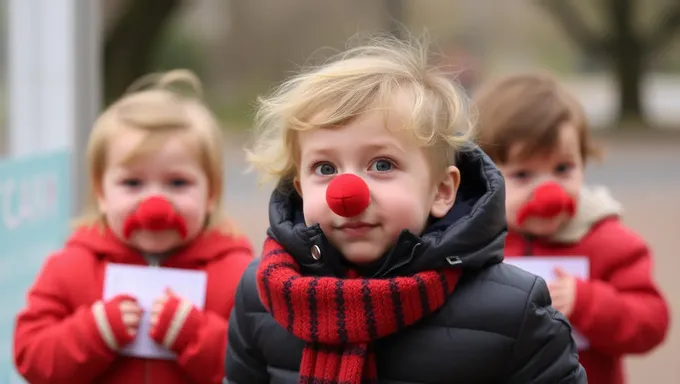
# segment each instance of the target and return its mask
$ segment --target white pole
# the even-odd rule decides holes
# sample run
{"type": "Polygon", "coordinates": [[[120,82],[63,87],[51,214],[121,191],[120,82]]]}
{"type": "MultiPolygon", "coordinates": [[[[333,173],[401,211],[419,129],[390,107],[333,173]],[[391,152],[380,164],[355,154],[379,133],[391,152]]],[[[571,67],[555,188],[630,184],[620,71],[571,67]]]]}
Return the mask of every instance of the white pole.
{"type": "MultiPolygon", "coordinates": [[[[79,209],[85,191],[85,170],[84,153],[87,136],[100,107],[101,37],[99,0],[6,0],[8,19],[8,91],[7,100],[8,110],[7,151],[11,158],[35,155],[56,150],[67,150],[71,153],[70,208],[79,209]]],[[[33,243],[20,244],[18,254],[23,264],[8,281],[0,281],[0,285],[10,294],[0,295],[2,303],[17,303],[18,287],[27,287],[45,254],[40,247],[54,247],[65,228],[42,228],[47,231],[33,243]]],[[[11,367],[8,316],[0,315],[0,382],[23,383],[16,373],[4,372],[11,367]]],[[[64,222],[62,212],[55,221],[64,222]]],[[[17,232],[21,236],[21,228],[8,228],[17,232]]],[[[6,265],[12,258],[0,258],[6,265]]],[[[19,307],[12,306],[10,312],[19,307]]]]}
{"type": "Polygon", "coordinates": [[[60,149],[69,149],[72,154],[74,182],[74,207],[79,207],[83,196],[85,169],[83,157],[87,135],[100,108],[101,34],[100,1],[84,0],[8,0],[9,41],[8,102],[8,153],[13,157],[33,154],[60,149]]]}
{"type": "Polygon", "coordinates": [[[75,65],[75,87],[78,91],[75,96],[76,110],[76,133],[73,144],[77,150],[73,154],[75,181],[73,190],[74,198],[72,206],[76,212],[81,209],[85,199],[87,188],[87,168],[85,156],[87,140],[93,124],[100,112],[102,106],[103,36],[101,5],[102,1],[84,0],[77,0],[76,14],[77,26],[74,38],[77,47],[75,65]]]}
{"type": "Polygon", "coordinates": [[[38,1],[26,0],[8,0],[8,95],[7,99],[8,107],[8,153],[12,156],[23,155],[31,152],[39,146],[38,129],[38,116],[40,107],[37,96],[39,89],[39,58],[37,44],[39,32],[36,27],[37,21],[33,20],[37,12],[38,1]]]}

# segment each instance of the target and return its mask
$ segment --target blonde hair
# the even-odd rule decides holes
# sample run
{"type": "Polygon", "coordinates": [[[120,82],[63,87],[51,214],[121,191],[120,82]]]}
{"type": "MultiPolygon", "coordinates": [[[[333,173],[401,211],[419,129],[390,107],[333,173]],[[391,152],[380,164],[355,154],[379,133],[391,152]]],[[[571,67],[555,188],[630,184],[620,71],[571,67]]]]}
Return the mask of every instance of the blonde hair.
{"type": "Polygon", "coordinates": [[[403,128],[412,131],[423,146],[430,148],[442,170],[452,163],[454,153],[470,140],[474,124],[468,113],[468,99],[462,89],[441,71],[430,64],[430,54],[427,36],[402,40],[387,36],[371,37],[367,43],[347,50],[334,56],[322,66],[312,67],[287,80],[266,97],[258,99],[258,108],[255,118],[255,141],[251,149],[247,150],[247,159],[255,169],[261,172],[262,181],[287,179],[295,176],[298,152],[296,134],[300,131],[344,125],[375,107],[387,111],[393,104],[397,92],[408,91],[413,105],[405,111],[406,121],[403,128]]]}
{"type": "Polygon", "coordinates": [[[195,74],[188,70],[178,69],[163,73],[146,75],[134,82],[123,96],[106,109],[97,119],[89,137],[86,157],[90,187],[88,199],[84,215],[76,221],[75,226],[106,226],[104,213],[99,210],[96,193],[101,190],[102,179],[107,166],[108,152],[112,139],[125,130],[134,130],[143,132],[145,136],[137,146],[126,157],[122,162],[130,163],[153,152],[168,139],[180,135],[186,136],[185,141],[191,143],[209,182],[209,194],[217,200],[216,209],[208,216],[208,227],[218,227],[226,232],[231,233],[234,229],[232,225],[224,216],[222,208],[223,176],[222,132],[217,121],[202,99],[202,84],[195,74]]]}

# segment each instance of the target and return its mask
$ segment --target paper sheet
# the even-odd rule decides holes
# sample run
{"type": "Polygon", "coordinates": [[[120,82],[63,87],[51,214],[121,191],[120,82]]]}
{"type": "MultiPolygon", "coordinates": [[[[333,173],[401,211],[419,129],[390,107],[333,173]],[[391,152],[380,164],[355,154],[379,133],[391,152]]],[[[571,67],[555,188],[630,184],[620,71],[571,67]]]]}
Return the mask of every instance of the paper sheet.
{"type": "Polygon", "coordinates": [[[207,276],[204,271],[142,266],[135,266],[111,263],[107,266],[104,284],[103,297],[106,300],[119,294],[129,294],[136,297],[144,312],[136,338],[133,342],[121,350],[121,354],[145,358],[158,359],[175,359],[176,355],[153,341],[149,335],[149,321],[152,304],[154,300],[163,295],[166,287],[170,288],[178,295],[190,301],[199,309],[203,309],[205,302],[207,276]]]}
{"type": "MultiPolygon", "coordinates": [[[[552,257],[528,256],[522,257],[506,257],[504,261],[505,263],[514,265],[531,273],[539,276],[549,283],[551,281],[555,279],[554,269],[559,266],[569,273],[579,278],[588,280],[589,276],[589,261],[587,257],[578,256],[552,257]]],[[[579,350],[587,350],[589,347],[589,341],[575,329],[572,329],[572,335],[579,350]]]]}

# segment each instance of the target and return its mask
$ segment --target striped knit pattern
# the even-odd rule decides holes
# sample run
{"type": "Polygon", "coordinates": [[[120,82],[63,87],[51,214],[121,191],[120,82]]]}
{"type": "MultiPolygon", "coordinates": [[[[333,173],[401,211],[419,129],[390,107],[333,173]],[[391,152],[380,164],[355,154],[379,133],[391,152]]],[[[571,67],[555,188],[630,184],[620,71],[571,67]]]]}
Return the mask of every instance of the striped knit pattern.
{"type": "Polygon", "coordinates": [[[421,272],[412,276],[384,279],[317,277],[301,276],[299,264],[275,240],[268,238],[264,245],[262,259],[257,270],[258,288],[261,301],[277,322],[297,337],[306,342],[300,367],[300,384],[362,384],[378,382],[375,356],[372,350],[371,342],[404,329],[441,307],[455,287],[460,275],[460,268],[421,272]]]}
{"type": "Polygon", "coordinates": [[[121,294],[112,298],[105,302],[101,300],[94,303],[91,309],[98,330],[102,338],[109,348],[115,351],[128,344],[134,340],[134,335],[129,333],[122,319],[122,314],[120,310],[120,304],[124,301],[130,301],[134,302],[138,301],[133,297],[125,294],[121,294]]]}
{"type": "Polygon", "coordinates": [[[185,324],[188,317],[194,309],[192,303],[184,299],[181,299],[175,296],[170,296],[164,306],[160,313],[155,327],[150,330],[150,337],[155,341],[170,350],[175,350],[175,343],[185,324]]]}

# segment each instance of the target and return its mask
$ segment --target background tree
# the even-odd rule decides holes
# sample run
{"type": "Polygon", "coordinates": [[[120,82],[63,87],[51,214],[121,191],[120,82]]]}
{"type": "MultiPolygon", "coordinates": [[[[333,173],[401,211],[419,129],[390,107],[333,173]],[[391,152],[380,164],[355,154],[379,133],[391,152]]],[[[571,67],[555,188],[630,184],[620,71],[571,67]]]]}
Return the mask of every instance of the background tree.
{"type": "Polygon", "coordinates": [[[182,4],[182,0],[109,0],[105,4],[108,21],[105,32],[104,53],[104,102],[107,104],[121,95],[132,82],[139,77],[153,70],[152,65],[159,41],[169,21],[182,4]]]}
{"type": "Polygon", "coordinates": [[[584,55],[602,60],[610,70],[618,87],[618,112],[619,122],[633,122],[632,126],[645,126],[645,112],[642,100],[642,84],[650,66],[651,60],[664,50],[672,40],[680,27],[680,0],[668,0],[655,11],[656,15],[652,30],[640,31],[636,18],[639,13],[639,7],[648,6],[655,2],[647,0],[588,0],[589,4],[603,19],[604,30],[599,33],[584,21],[584,17],[574,5],[574,1],[564,0],[538,0],[539,4],[548,12],[582,52],[584,55]]]}

